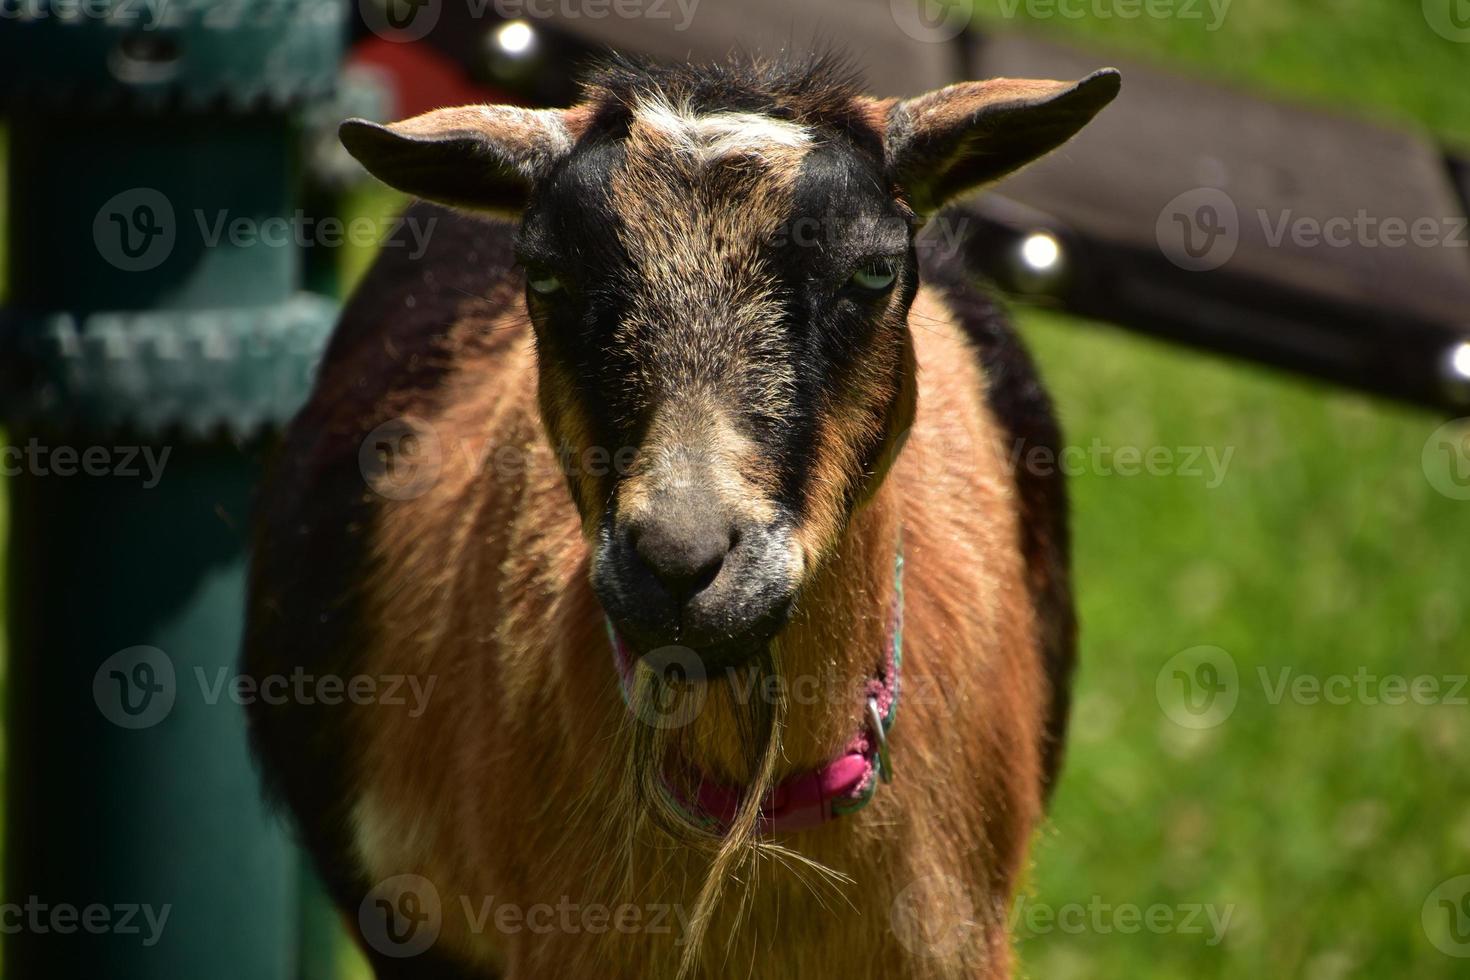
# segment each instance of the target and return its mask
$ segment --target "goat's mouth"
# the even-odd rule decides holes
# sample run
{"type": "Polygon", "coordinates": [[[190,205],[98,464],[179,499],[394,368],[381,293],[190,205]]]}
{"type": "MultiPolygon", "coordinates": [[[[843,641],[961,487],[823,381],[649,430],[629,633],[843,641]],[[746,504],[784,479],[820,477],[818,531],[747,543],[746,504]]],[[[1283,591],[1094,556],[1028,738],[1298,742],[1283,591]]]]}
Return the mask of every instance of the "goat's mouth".
{"type": "Polygon", "coordinates": [[[609,614],[610,623],[632,659],[642,660],[661,674],[671,670],[683,672],[691,680],[716,680],[725,673],[761,658],[775,637],[789,620],[793,602],[788,598],[774,604],[752,621],[737,628],[718,631],[683,628],[681,624],[656,624],[651,626],[644,621],[625,619],[609,614]]]}

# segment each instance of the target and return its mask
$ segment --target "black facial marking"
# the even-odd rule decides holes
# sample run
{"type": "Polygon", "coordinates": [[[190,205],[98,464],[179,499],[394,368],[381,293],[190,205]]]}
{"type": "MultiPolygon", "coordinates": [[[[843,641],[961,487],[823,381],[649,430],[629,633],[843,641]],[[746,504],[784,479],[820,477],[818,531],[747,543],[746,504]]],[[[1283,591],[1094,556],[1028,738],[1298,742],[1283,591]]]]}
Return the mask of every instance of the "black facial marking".
{"type": "Polygon", "coordinates": [[[609,134],[581,142],[531,198],[516,239],[516,252],[522,266],[555,275],[564,285],[554,296],[541,297],[528,291],[527,303],[538,326],[537,341],[544,356],[556,359],[572,380],[586,421],[592,428],[593,445],[614,453],[626,446],[631,435],[616,423],[628,416],[629,406],[618,402],[628,367],[606,343],[624,312],[628,290],[636,280],[636,271],[618,233],[621,222],[609,191],[610,178],[626,157],[624,144],[609,134]]]}
{"type": "MultiPolygon", "coordinates": [[[[799,514],[806,508],[808,467],[800,463],[811,458],[818,414],[830,408],[849,387],[859,360],[870,355],[876,331],[898,329],[919,282],[913,244],[913,214],[890,195],[880,161],[853,141],[837,135],[822,142],[806,155],[796,184],[791,213],[773,245],[775,267],[780,269],[790,297],[788,316],[794,329],[803,337],[798,375],[801,380],[805,441],[793,458],[798,462],[783,474],[783,497],[799,514]],[[896,275],[891,288],[869,291],[850,282],[854,273],[877,261],[892,266],[896,275]]],[[[876,460],[881,445],[859,447],[865,462],[876,460]]]]}

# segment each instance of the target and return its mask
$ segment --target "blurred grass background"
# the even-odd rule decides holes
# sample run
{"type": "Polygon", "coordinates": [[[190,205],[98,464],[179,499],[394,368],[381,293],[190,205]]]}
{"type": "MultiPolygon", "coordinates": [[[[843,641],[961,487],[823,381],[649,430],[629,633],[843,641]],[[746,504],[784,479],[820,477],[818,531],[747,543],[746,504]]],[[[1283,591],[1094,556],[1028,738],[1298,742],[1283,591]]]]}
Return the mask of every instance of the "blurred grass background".
{"type": "Polygon", "coordinates": [[[1052,909],[1078,904],[1234,907],[1227,937],[1212,948],[1204,935],[1121,933],[1115,928],[1041,932],[1019,945],[1030,976],[1049,980],[1156,977],[1464,977],[1467,966],[1432,947],[1420,925],[1421,906],[1439,881],[1470,871],[1470,707],[1271,703],[1260,670],[1276,685],[1284,668],[1294,676],[1464,674],[1470,573],[1459,546],[1470,531],[1470,506],[1438,495],[1421,473],[1420,450],[1439,419],[1244,367],[1182,353],[1100,325],[1024,310],[1019,316],[1059,404],[1071,445],[1206,447],[1235,450],[1224,479],[1215,490],[1187,477],[1080,475],[1072,482],[1082,644],[1068,763],[1035,858],[1030,901],[1052,909]],[[1164,714],[1155,692],[1159,672],[1176,652],[1199,645],[1222,646],[1239,666],[1239,703],[1223,725],[1199,731],[1179,727],[1164,714]]]}

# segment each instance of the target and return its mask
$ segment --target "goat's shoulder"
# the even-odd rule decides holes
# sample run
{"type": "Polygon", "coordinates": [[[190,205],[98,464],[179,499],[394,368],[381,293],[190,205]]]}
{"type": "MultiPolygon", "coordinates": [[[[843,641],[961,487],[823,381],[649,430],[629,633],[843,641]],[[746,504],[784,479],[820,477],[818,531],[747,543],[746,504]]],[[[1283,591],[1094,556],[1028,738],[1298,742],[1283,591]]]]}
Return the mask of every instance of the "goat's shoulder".
{"type": "Polygon", "coordinates": [[[378,444],[411,437],[416,420],[432,420],[456,366],[456,351],[471,347],[493,358],[497,349],[511,350],[526,331],[523,301],[512,268],[512,226],[420,203],[409,206],[346,306],[321,361],[310,397],[289,425],[262,484],[257,506],[257,543],[253,563],[251,602],[260,608],[251,621],[252,636],[279,625],[285,634],[263,636],[258,653],[264,658],[319,657],[334,644],[287,642],[299,622],[327,625],[348,620],[325,612],[348,604],[366,564],[361,529],[369,524],[382,497],[369,491],[363,454],[378,444]]]}
{"type": "Polygon", "coordinates": [[[388,341],[404,350],[416,350],[443,332],[458,312],[469,309],[492,314],[504,299],[499,287],[513,278],[515,225],[500,218],[472,215],[422,201],[410,204],[384,236],[376,257],[345,307],[324,357],[324,370],[346,357],[364,340],[388,341]]]}

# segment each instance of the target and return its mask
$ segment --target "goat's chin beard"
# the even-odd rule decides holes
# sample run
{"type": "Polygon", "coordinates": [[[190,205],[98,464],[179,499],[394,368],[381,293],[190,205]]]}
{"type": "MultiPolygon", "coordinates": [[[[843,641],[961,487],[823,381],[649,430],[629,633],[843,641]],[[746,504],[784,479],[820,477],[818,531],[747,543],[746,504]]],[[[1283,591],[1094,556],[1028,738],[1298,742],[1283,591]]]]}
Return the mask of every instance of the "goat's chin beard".
{"type": "MultiPolygon", "coordinates": [[[[749,666],[710,680],[669,680],[640,662],[628,693],[628,711],[618,748],[622,761],[617,809],[626,834],[621,842],[627,883],[635,886],[637,855],[680,847],[708,862],[688,919],[676,976],[690,977],[711,919],[731,881],[752,882],[756,875],[743,873],[754,863],[774,860],[794,872],[810,871],[829,879],[843,878],[816,862],[761,835],[760,804],[772,791],[787,713],[784,685],[771,682],[780,675],[779,656],[770,644],[749,666]],[[695,823],[669,790],[681,790],[685,799],[694,799],[695,784],[702,774],[745,789],[739,809],[727,829],[695,823]]],[[[741,902],[731,929],[737,928],[746,903],[741,902]]]]}

